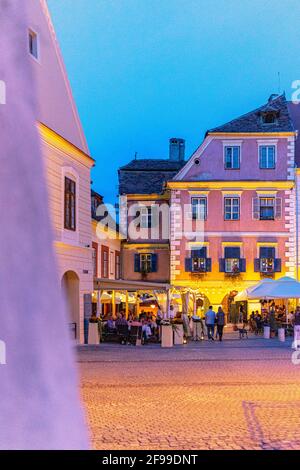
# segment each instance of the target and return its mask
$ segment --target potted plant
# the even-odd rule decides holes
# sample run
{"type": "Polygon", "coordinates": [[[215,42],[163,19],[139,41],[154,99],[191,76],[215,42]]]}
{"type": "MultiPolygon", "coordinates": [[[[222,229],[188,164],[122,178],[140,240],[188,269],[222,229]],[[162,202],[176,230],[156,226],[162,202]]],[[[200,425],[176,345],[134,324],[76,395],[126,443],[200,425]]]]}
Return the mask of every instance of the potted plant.
{"type": "Polygon", "coordinates": [[[89,320],[88,339],[88,344],[99,344],[100,342],[100,335],[99,333],[100,319],[94,314],[93,313],[89,320]]]}
{"type": "Polygon", "coordinates": [[[181,313],[178,312],[176,316],[172,322],[173,331],[174,341],[174,345],[180,345],[184,344],[184,332],[183,321],[181,313]]]}
{"type": "Polygon", "coordinates": [[[264,323],[263,321],[264,335],[264,339],[270,339],[271,333],[270,323],[268,318],[265,318],[264,323]]]}
{"type": "Polygon", "coordinates": [[[160,322],[161,327],[161,347],[164,348],[168,348],[173,347],[174,342],[173,339],[173,327],[169,319],[165,319],[160,322]]]}

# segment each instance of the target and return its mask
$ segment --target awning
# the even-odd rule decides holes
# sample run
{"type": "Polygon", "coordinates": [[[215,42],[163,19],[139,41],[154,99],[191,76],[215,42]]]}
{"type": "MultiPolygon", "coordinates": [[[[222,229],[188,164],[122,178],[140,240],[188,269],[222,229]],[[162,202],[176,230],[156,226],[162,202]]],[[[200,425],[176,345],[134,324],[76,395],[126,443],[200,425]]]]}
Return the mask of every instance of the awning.
{"type": "Polygon", "coordinates": [[[119,291],[127,291],[131,292],[140,291],[166,291],[171,289],[171,285],[167,283],[159,283],[143,281],[133,281],[117,280],[113,280],[107,279],[99,278],[94,281],[94,290],[119,291]]]}

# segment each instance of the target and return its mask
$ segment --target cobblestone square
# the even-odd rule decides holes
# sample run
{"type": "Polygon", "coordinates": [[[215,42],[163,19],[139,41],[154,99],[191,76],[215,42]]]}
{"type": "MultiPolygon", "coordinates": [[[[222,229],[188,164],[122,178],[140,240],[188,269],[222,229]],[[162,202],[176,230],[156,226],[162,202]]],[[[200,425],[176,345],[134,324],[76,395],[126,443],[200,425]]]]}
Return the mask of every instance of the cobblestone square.
{"type": "Polygon", "coordinates": [[[300,366],[293,365],[291,359],[291,342],[281,343],[276,339],[268,340],[253,337],[248,340],[239,340],[228,334],[223,343],[198,342],[166,350],[156,345],[137,347],[104,344],[97,347],[79,347],[78,358],[81,381],[81,392],[90,431],[92,446],[96,449],[174,449],[300,449],[300,366]]]}

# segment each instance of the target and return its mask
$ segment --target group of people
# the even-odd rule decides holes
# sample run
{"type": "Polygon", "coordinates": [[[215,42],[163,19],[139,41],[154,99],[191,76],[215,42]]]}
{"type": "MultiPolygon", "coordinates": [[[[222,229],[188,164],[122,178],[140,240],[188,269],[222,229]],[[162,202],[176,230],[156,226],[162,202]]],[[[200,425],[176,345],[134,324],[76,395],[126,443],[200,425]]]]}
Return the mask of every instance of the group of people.
{"type": "MultiPolygon", "coordinates": [[[[288,323],[294,330],[296,340],[300,341],[300,306],[296,308],[296,311],[291,311],[287,316],[285,308],[271,305],[269,310],[263,308],[261,313],[257,310],[252,312],[248,320],[247,314],[240,307],[240,319],[244,330],[249,326],[249,330],[257,335],[263,332],[263,328],[265,324],[269,325],[272,331],[276,331],[278,323],[288,323]]],[[[159,308],[155,317],[152,313],[141,311],[138,317],[130,312],[127,320],[124,310],[120,311],[115,320],[111,314],[108,318],[104,319],[105,323],[105,329],[110,332],[117,332],[120,326],[127,326],[130,333],[131,326],[140,327],[141,331],[141,340],[146,345],[150,338],[159,341],[160,337],[160,325],[163,319],[163,314],[159,308]]],[[[220,342],[223,340],[223,332],[226,321],[226,316],[221,306],[216,313],[212,306],[206,311],[204,318],[208,340],[213,341],[218,338],[220,342]]],[[[201,337],[204,338],[204,326],[201,318],[192,318],[199,320],[202,325],[202,333],[201,337]]],[[[171,321],[182,320],[182,316],[180,312],[171,321]]],[[[184,327],[186,326],[183,320],[184,327]]]]}
{"type": "Polygon", "coordinates": [[[287,315],[285,307],[271,305],[269,310],[267,309],[262,309],[262,314],[257,310],[252,312],[250,316],[249,321],[250,330],[256,334],[258,334],[263,331],[263,325],[269,325],[272,331],[276,331],[279,325],[285,325],[292,328],[297,324],[300,313],[300,307],[297,307],[295,312],[291,310],[287,315]]]}
{"type": "Polygon", "coordinates": [[[217,339],[218,337],[221,342],[223,338],[223,332],[225,324],[225,314],[222,308],[220,306],[216,314],[211,305],[208,310],[205,314],[205,322],[207,330],[208,339],[212,341],[214,341],[215,333],[215,328],[217,329],[216,336],[217,339]]]}
{"type": "Polygon", "coordinates": [[[148,314],[142,311],[138,317],[130,313],[127,320],[125,312],[122,310],[117,314],[117,318],[114,320],[112,314],[106,319],[102,319],[106,322],[104,328],[111,333],[117,333],[119,327],[126,326],[128,327],[128,331],[130,332],[131,327],[140,327],[142,334],[142,340],[146,345],[151,337],[158,339],[158,329],[160,321],[159,315],[155,318],[150,314],[148,314]]]}

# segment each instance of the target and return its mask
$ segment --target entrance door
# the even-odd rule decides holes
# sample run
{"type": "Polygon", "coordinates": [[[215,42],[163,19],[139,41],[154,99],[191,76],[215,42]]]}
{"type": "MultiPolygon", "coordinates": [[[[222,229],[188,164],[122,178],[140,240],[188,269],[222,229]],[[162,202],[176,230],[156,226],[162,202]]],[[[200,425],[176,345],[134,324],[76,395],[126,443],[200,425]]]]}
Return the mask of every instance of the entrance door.
{"type": "Polygon", "coordinates": [[[64,275],[62,279],[62,291],[65,299],[69,317],[69,321],[71,332],[73,339],[78,339],[79,337],[80,306],[79,287],[79,278],[76,273],[72,271],[67,271],[64,275]]]}

